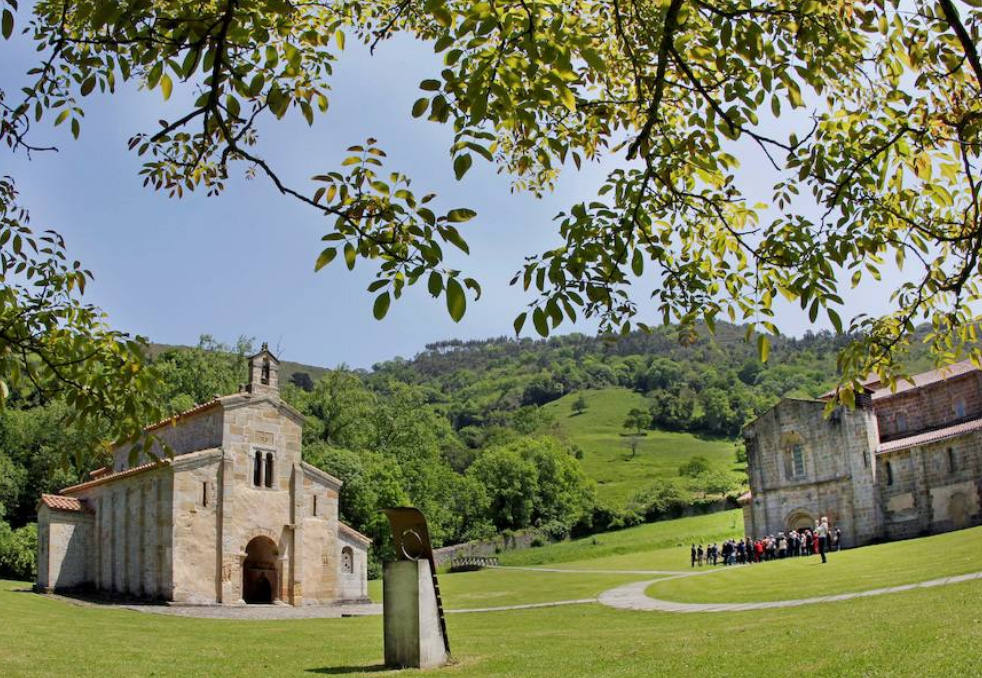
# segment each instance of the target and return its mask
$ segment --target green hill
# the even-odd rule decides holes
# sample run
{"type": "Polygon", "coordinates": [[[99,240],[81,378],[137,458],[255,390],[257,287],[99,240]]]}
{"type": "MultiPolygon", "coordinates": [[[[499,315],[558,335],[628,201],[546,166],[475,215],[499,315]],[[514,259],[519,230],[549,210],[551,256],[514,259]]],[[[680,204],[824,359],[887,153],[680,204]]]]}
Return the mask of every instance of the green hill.
{"type": "Polygon", "coordinates": [[[658,478],[677,478],[680,465],[696,456],[704,456],[714,468],[733,473],[735,482],[743,482],[742,474],[737,472],[734,454],[734,441],[723,438],[699,437],[693,434],[649,429],[638,439],[636,451],[632,456],[631,439],[623,425],[631,408],[648,409],[647,399],[641,394],[620,387],[572,393],[545,405],[541,409],[553,417],[560,434],[583,451],[581,463],[587,475],[597,481],[599,497],[614,506],[623,506],[637,491],[645,488],[658,478]],[[588,408],[581,414],[573,413],[573,404],[582,393],[588,408]]]}

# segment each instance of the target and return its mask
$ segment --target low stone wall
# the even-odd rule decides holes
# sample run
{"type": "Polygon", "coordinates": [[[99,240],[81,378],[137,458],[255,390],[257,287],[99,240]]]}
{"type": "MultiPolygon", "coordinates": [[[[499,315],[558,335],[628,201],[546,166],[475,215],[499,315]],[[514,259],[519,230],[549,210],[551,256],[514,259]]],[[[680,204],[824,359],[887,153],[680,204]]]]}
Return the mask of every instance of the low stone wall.
{"type": "Polygon", "coordinates": [[[538,530],[531,529],[499,535],[494,538],[485,540],[478,540],[445,547],[434,550],[434,561],[438,568],[449,564],[451,560],[462,558],[490,558],[503,551],[530,548],[536,539],[540,540],[544,543],[550,540],[538,530]]]}

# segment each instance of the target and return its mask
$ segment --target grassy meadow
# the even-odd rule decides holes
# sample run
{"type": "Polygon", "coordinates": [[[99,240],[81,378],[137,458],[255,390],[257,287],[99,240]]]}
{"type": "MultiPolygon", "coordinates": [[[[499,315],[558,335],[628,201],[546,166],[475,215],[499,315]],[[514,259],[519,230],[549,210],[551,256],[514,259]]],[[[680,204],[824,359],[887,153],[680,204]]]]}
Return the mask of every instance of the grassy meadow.
{"type": "MultiPolygon", "coordinates": [[[[982,579],[947,586],[795,608],[723,613],[679,614],[612,610],[595,603],[548,608],[447,615],[455,665],[426,672],[427,676],[563,678],[680,675],[720,676],[799,675],[844,676],[945,676],[978,674],[982,641],[982,579]]],[[[4,677],[66,675],[135,676],[207,676],[418,675],[417,671],[388,672],[383,666],[381,617],[271,621],[192,619],[118,609],[80,606],[30,593],[25,582],[0,582],[0,674],[4,677]]],[[[835,553],[823,567],[815,557],[736,568],[706,576],[668,580],[651,586],[653,595],[674,600],[764,600],[848,591],[905,583],[982,568],[982,527],[956,533],[835,553]]],[[[718,514],[644,526],[598,537],[598,547],[575,542],[534,549],[528,552],[557,559],[542,565],[588,569],[641,569],[652,564],[672,563],[677,571],[689,570],[687,561],[678,561],[679,540],[727,533],[730,514],[718,514]]],[[[537,572],[503,569],[440,576],[448,610],[591,597],[603,590],[652,575],[537,572]]]]}
{"type": "MultiPolygon", "coordinates": [[[[705,439],[689,433],[649,430],[639,443],[636,454],[632,458],[630,445],[622,424],[632,407],[647,410],[648,405],[643,395],[623,387],[575,392],[543,406],[543,410],[552,415],[561,433],[585,452],[581,463],[586,474],[597,482],[598,496],[615,506],[621,507],[637,492],[661,477],[678,477],[678,467],[695,455],[705,456],[714,468],[731,470],[735,469],[734,442],[724,439],[705,439]],[[589,407],[581,414],[573,414],[572,405],[582,394],[589,407]]],[[[734,479],[743,480],[738,474],[734,473],[734,479]]]]}
{"type": "Polygon", "coordinates": [[[684,602],[745,602],[793,599],[874,589],[879,587],[915,583],[940,577],[982,571],[982,526],[970,529],[906,541],[881,544],[828,554],[830,563],[822,564],[818,556],[789,558],[744,568],[730,568],[713,576],[673,580],[652,585],[646,592],[653,597],[684,602]]]}
{"type": "Polygon", "coordinates": [[[498,556],[501,565],[524,566],[548,565],[567,569],[658,570],[687,570],[690,559],[689,549],[692,543],[709,543],[743,535],[742,510],[733,510],[646,524],[618,531],[590,536],[580,539],[550,544],[538,548],[504,552],[498,556]]]}

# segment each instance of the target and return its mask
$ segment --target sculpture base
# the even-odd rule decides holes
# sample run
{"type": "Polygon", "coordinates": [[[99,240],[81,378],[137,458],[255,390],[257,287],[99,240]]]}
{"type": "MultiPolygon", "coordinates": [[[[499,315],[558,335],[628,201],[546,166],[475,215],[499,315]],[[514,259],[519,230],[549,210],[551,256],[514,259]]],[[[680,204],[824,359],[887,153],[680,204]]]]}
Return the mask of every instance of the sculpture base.
{"type": "Polygon", "coordinates": [[[435,592],[428,560],[413,561],[397,561],[386,564],[383,575],[383,604],[385,665],[394,668],[429,668],[445,665],[448,658],[440,625],[435,592]]]}

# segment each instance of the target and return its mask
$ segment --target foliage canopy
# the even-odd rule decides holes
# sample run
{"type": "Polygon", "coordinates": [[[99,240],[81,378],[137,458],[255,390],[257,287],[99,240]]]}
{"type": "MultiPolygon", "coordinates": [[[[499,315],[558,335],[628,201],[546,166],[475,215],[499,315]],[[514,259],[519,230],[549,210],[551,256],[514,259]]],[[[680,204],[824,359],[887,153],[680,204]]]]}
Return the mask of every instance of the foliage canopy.
{"type": "MultiPolygon", "coordinates": [[[[134,79],[168,99],[176,87],[193,92],[191,109],[131,138],[148,184],[176,195],[197,188],[220,192],[236,160],[329,218],[317,269],[341,255],[349,269],[360,259],[376,262],[374,313],[381,319],[405,287],[424,280],[431,294],[444,297],[451,317],[460,320],[466,309],[466,287],[479,294],[478,283],[444,264],[444,244],[468,250],[455,225],[475,216],[464,207],[439,216],[426,206],[433,194],[415,195],[405,174],[383,171],[384,152],[372,141],[354,146],[341,168],[317,175],[311,188],[288,186],[263,156],[257,130],[263,120],[297,112],[309,121],[329,107],[330,77],[348,36],[375,47],[399,32],[431,43],[444,64],[423,80],[410,114],[453,127],[452,164],[458,179],[479,159],[512,176],[515,188],[540,193],[553,185],[561,170],[610,155],[615,163],[597,197],[571,206],[556,218],[563,246],[531,256],[513,280],[535,295],[529,309],[516,317],[516,331],[529,319],[542,336],[579,314],[599,318],[604,331],[625,332],[656,320],[712,323],[718,317],[749,322],[766,360],[770,334],[778,333],[774,303],[782,297],[863,337],[839,356],[847,381],[876,368],[889,377],[918,320],[931,320],[935,356],[945,361],[976,339],[982,228],[979,155],[982,148],[982,68],[977,47],[982,21],[980,0],[834,0],[671,0],[361,1],[211,0],[190,6],[173,0],[43,0],[35,5],[30,30],[43,57],[20,101],[3,101],[0,136],[14,147],[31,148],[30,125],[47,116],[79,133],[85,95],[134,79]],[[904,268],[905,281],[892,290],[893,313],[841,319],[842,295],[868,277],[879,279],[889,260],[904,268]],[[738,180],[740,163],[769,170],[770,195],[752,195],[738,180]]],[[[2,35],[14,31],[16,1],[3,0],[2,35]]]]}

